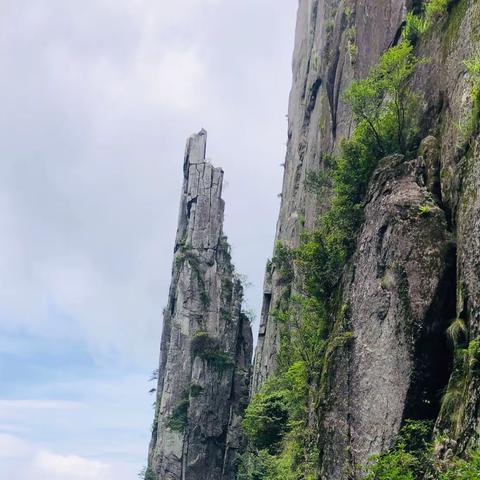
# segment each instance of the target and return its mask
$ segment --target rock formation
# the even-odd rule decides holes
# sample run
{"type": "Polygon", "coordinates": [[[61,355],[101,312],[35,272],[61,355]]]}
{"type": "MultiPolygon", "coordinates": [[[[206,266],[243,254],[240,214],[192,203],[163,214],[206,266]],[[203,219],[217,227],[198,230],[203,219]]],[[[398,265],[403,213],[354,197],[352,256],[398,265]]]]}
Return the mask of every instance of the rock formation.
{"type": "Polygon", "coordinates": [[[252,336],[249,318],[242,312],[243,288],[232,266],[227,240],[223,233],[224,203],[222,197],[223,170],[212,166],[205,158],[207,133],[202,130],[199,134],[191,136],[187,143],[184,166],[184,182],[181,200],[178,231],[176,238],[171,288],[164,318],[155,415],[146,478],[166,480],[229,480],[234,478],[234,462],[237,449],[242,443],[239,422],[247,401],[252,350],[252,336]]]}
{"type": "MultiPolygon", "coordinates": [[[[453,0],[448,2],[448,12],[418,41],[416,55],[427,60],[419,65],[411,81],[411,89],[420,93],[425,103],[420,138],[425,137],[415,161],[397,157],[385,159],[372,177],[366,201],[365,218],[358,240],[356,251],[342,280],[344,305],[348,306],[348,325],[353,337],[351,346],[335,353],[330,364],[326,400],[318,412],[322,420],[320,448],[322,479],[335,480],[346,479],[372,455],[390,448],[405,418],[437,420],[437,431],[455,440],[452,449],[457,453],[463,453],[480,434],[480,383],[477,375],[470,374],[459,406],[463,416],[452,423],[440,409],[440,396],[447,386],[452,366],[452,350],[445,333],[452,319],[459,318],[465,325],[467,339],[476,339],[480,332],[480,300],[479,185],[480,146],[477,128],[468,139],[460,126],[472,108],[470,94],[471,87],[464,62],[480,51],[480,4],[473,0],[453,0]],[[429,204],[427,216],[419,215],[419,206],[429,204]]],[[[303,229],[314,230],[319,214],[328,206],[328,193],[322,198],[309,192],[305,182],[309,172],[329,172],[328,155],[338,152],[342,139],[349,138],[353,125],[351,112],[341,96],[353,79],[364,77],[386,49],[398,43],[408,10],[418,9],[427,2],[396,0],[299,0],[293,65],[293,86],[290,96],[287,152],[280,213],[275,238],[288,247],[299,246],[303,229]]],[[[275,314],[285,293],[285,285],[274,265],[268,265],[265,282],[264,299],[252,381],[253,394],[276,371],[280,342],[280,333],[275,314]]]]}
{"type": "MultiPolygon", "coordinates": [[[[301,433],[293,439],[297,465],[311,448],[316,451],[313,470],[320,480],[356,480],[370,457],[394,447],[402,426],[409,420],[431,422],[440,441],[436,448],[437,461],[465,454],[480,438],[480,121],[480,2],[476,0],[450,0],[437,3],[428,25],[419,23],[413,41],[416,58],[420,59],[408,81],[409,90],[419,97],[419,123],[414,141],[405,155],[383,153],[377,160],[362,195],[361,224],[352,236],[352,247],[335,280],[334,297],[324,301],[330,338],[322,337],[322,354],[327,360],[307,380],[305,417],[296,424],[315,431],[304,446],[301,433]],[[477,98],[472,98],[472,81],[465,62],[476,57],[478,73],[477,98]],[[452,341],[445,333],[450,325],[457,325],[452,341]],[[330,342],[339,331],[342,342],[330,342]]],[[[251,343],[249,324],[241,310],[242,285],[235,279],[222,232],[221,172],[205,162],[205,132],[189,139],[185,163],[185,180],[169,302],[165,314],[156,416],[148,466],[158,479],[234,479],[234,451],[242,448],[240,418],[246,405],[251,343]]],[[[288,144],[276,240],[289,251],[302,245],[302,234],[317,230],[320,216],[330,208],[332,196],[331,181],[318,194],[307,187],[311,172],[331,179],[332,157],[342,152],[341,143],[355,131],[354,117],[343,95],[353,80],[364,78],[386,50],[400,42],[410,14],[421,15],[427,0],[299,0],[288,121],[288,144]]],[[[299,327],[298,317],[282,310],[286,298],[300,297],[301,271],[294,261],[287,278],[278,263],[268,262],[264,284],[264,296],[251,384],[252,397],[281,369],[282,333],[299,327]]],[[[283,449],[282,437],[288,429],[288,406],[281,392],[268,392],[273,406],[260,432],[264,457],[269,461],[283,449]],[[271,417],[287,423],[273,430],[279,439],[272,449],[266,434],[271,417]]]]}

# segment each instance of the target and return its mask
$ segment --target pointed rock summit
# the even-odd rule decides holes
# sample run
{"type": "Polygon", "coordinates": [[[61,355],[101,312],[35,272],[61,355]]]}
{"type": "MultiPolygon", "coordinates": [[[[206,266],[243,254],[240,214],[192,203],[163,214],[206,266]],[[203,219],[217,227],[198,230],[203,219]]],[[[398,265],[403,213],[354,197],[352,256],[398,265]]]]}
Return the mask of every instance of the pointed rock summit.
{"type": "Polygon", "coordinates": [[[248,401],[249,379],[253,344],[250,322],[242,310],[243,288],[231,262],[230,248],[223,233],[224,203],[222,198],[223,170],[214,167],[205,159],[207,132],[202,130],[187,140],[184,167],[184,182],[181,198],[178,230],[175,245],[171,287],[164,315],[156,405],[146,478],[158,480],[229,480],[235,478],[234,463],[237,449],[241,446],[240,418],[248,401]]]}

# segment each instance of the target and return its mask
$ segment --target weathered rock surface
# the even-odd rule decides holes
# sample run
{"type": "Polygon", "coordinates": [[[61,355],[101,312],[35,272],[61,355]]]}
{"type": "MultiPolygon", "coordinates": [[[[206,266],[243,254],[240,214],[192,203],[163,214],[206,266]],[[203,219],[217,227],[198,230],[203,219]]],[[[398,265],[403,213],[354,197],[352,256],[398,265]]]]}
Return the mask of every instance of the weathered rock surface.
{"type": "Polygon", "coordinates": [[[235,453],[243,441],[239,425],[241,415],[248,399],[249,378],[252,352],[252,334],[249,320],[242,311],[243,288],[235,274],[223,228],[224,203],[221,197],[222,192],[223,172],[205,160],[207,132],[203,131],[190,137],[187,143],[184,167],[184,179],[170,293],[164,316],[155,417],[149,455],[149,474],[161,480],[206,480],[233,479],[235,453]]]}
{"type": "MultiPolygon", "coordinates": [[[[288,119],[288,139],[282,195],[282,200],[277,228],[276,238],[289,246],[298,246],[301,230],[314,228],[318,214],[328,202],[328,198],[320,199],[305,188],[305,181],[309,172],[328,169],[328,154],[337,149],[341,140],[349,136],[352,124],[350,111],[340,98],[344,90],[356,76],[365,74],[394,39],[405,16],[406,0],[361,0],[355,1],[321,0],[300,0],[298,12],[293,60],[293,85],[290,95],[288,119]]],[[[271,313],[276,309],[284,287],[278,284],[278,276],[273,272],[268,272],[266,283],[269,287],[265,294],[255,360],[252,388],[256,392],[266,377],[276,369],[276,356],[279,346],[279,333],[271,313]]]]}
{"type": "Polygon", "coordinates": [[[434,202],[431,194],[426,188],[427,170],[422,158],[407,163],[401,155],[383,159],[373,177],[365,211],[365,222],[359,237],[351,274],[344,292],[345,324],[353,334],[353,340],[349,348],[338,350],[331,373],[329,389],[323,415],[323,472],[327,479],[343,479],[346,474],[365,464],[370,456],[390,448],[404,418],[435,419],[438,412],[439,394],[448,379],[449,355],[445,331],[454,313],[455,305],[448,302],[455,287],[454,249],[444,213],[434,202]]]}
{"type": "MultiPolygon", "coordinates": [[[[445,331],[449,321],[460,317],[466,322],[468,339],[476,339],[480,334],[480,182],[480,150],[478,132],[466,139],[462,127],[472,109],[469,80],[464,62],[480,50],[480,2],[473,0],[450,1],[449,12],[422,37],[416,48],[418,56],[428,59],[419,66],[411,84],[425,99],[421,137],[425,137],[415,162],[407,162],[390,158],[382,163],[371,182],[364,225],[351,266],[343,281],[345,302],[349,314],[345,321],[354,338],[351,348],[338,350],[331,363],[328,398],[322,412],[322,466],[324,479],[346,479],[354,476],[353,469],[374,453],[388,449],[405,418],[437,418],[441,394],[448,382],[451,351],[447,349],[445,331]],[[429,212],[420,216],[420,205],[428,205],[429,212]]],[[[302,229],[313,230],[319,215],[328,203],[328,189],[322,198],[308,191],[306,179],[309,173],[328,170],[328,154],[337,151],[341,140],[349,136],[352,126],[351,113],[342,100],[343,92],[352,79],[364,76],[386,48],[398,40],[407,9],[425,2],[406,0],[300,0],[299,5],[293,63],[293,84],[290,96],[287,152],[280,213],[275,238],[288,246],[298,246],[302,229]]],[[[280,338],[273,314],[286,290],[273,266],[269,265],[265,280],[264,299],[252,383],[254,393],[275,370],[280,338]]],[[[458,452],[464,452],[480,433],[480,381],[473,375],[463,394],[464,415],[454,430],[440,414],[436,426],[445,434],[455,439],[458,452]]]]}

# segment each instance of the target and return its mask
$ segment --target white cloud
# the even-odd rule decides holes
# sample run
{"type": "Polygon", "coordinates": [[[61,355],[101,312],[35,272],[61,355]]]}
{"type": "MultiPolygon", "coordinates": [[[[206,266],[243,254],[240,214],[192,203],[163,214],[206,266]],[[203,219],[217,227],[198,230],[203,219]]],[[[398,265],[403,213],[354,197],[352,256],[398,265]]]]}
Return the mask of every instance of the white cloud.
{"type": "Polygon", "coordinates": [[[0,433],[0,458],[10,458],[25,457],[31,454],[32,450],[32,446],[27,442],[15,436],[3,433],[0,433]]]}
{"type": "Polygon", "coordinates": [[[134,465],[114,460],[102,461],[75,454],[64,454],[45,449],[33,443],[16,436],[0,433],[0,477],[12,480],[23,480],[27,479],[50,480],[133,480],[138,472],[138,468],[134,465]]]}
{"type": "Polygon", "coordinates": [[[109,466],[101,462],[89,460],[75,455],[69,455],[65,456],[46,451],[40,451],[35,455],[31,469],[35,478],[54,480],[109,480],[111,477],[111,470],[109,466]]]}

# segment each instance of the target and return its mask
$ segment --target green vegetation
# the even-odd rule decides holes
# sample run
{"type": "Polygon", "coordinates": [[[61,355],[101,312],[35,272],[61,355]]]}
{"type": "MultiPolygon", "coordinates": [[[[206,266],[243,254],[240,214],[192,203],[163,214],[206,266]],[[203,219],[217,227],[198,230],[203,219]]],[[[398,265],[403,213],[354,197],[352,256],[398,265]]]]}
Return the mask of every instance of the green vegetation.
{"type": "Polygon", "coordinates": [[[431,208],[430,206],[425,204],[426,205],[421,205],[419,208],[419,215],[422,216],[428,216],[431,212],[431,208]]]}
{"type": "Polygon", "coordinates": [[[403,33],[403,37],[411,43],[414,44],[418,41],[422,34],[423,34],[427,31],[429,26],[427,21],[423,15],[418,15],[411,11],[407,13],[405,25],[403,33]]]}
{"type": "Polygon", "coordinates": [[[447,330],[447,335],[454,349],[454,362],[453,369],[448,386],[442,398],[440,415],[443,420],[449,427],[449,429],[454,437],[458,436],[461,432],[469,395],[469,387],[472,382],[480,377],[480,337],[470,337],[468,329],[464,319],[460,318],[456,318],[447,330]]]}
{"type": "Polygon", "coordinates": [[[190,386],[190,396],[193,398],[195,398],[201,395],[204,389],[202,386],[195,384],[192,383],[190,386]]]}
{"type": "Polygon", "coordinates": [[[209,335],[208,332],[202,331],[198,331],[193,335],[191,346],[191,352],[193,357],[198,357],[206,361],[215,368],[221,371],[223,371],[233,366],[234,362],[232,356],[228,353],[222,350],[217,339],[209,335]]]}
{"type": "Polygon", "coordinates": [[[407,420],[400,432],[393,448],[381,455],[372,457],[363,477],[366,480],[415,480],[420,478],[424,478],[425,474],[432,470],[431,449],[430,440],[433,427],[432,422],[407,420]]]}
{"type": "Polygon", "coordinates": [[[467,140],[478,131],[480,116],[480,53],[478,53],[469,60],[464,62],[468,73],[471,87],[470,95],[472,104],[472,109],[468,119],[464,128],[464,135],[467,140]]]}
{"type": "Polygon", "coordinates": [[[480,480],[480,449],[477,448],[468,455],[467,459],[458,459],[454,460],[445,472],[439,473],[438,480],[480,480]]]}
{"type": "Polygon", "coordinates": [[[464,459],[456,458],[440,462],[433,456],[433,444],[431,440],[432,426],[431,422],[421,421],[407,421],[401,431],[393,448],[381,455],[372,457],[361,477],[365,480],[413,480],[424,479],[447,480],[480,480],[480,448],[473,449],[464,459]]]}
{"type": "Polygon", "coordinates": [[[188,411],[190,404],[188,392],[185,392],[181,399],[174,409],[170,416],[168,417],[166,425],[169,429],[183,434],[188,422],[188,411]]]}
{"type": "Polygon", "coordinates": [[[293,253],[291,249],[290,249],[281,242],[277,241],[275,245],[274,254],[272,259],[272,263],[275,267],[279,275],[278,280],[281,284],[285,284],[290,285],[292,282],[294,277],[293,264],[293,253]]]}
{"type": "MultiPolygon", "coordinates": [[[[420,39],[420,37],[424,34],[435,24],[442,19],[447,17],[449,13],[449,9],[456,0],[428,0],[422,8],[417,8],[413,11],[407,13],[405,25],[403,32],[403,38],[414,44],[420,39]]],[[[451,26],[449,23],[446,37],[451,38],[453,34],[453,31],[459,31],[455,21],[451,26]]]]}
{"type": "MultiPolygon", "coordinates": [[[[413,53],[413,48],[410,42],[404,41],[385,52],[378,64],[371,71],[367,78],[354,82],[346,94],[346,99],[351,105],[356,126],[353,136],[349,143],[354,142],[356,147],[368,157],[380,158],[391,153],[400,153],[407,154],[414,136],[418,129],[418,115],[419,109],[418,98],[410,89],[407,81],[417,65],[418,60],[413,53]]],[[[368,165],[372,160],[367,158],[367,171],[369,171],[368,165]]]]}
{"type": "Polygon", "coordinates": [[[157,480],[157,478],[154,473],[150,468],[144,467],[140,473],[138,475],[139,478],[143,480],[157,480]]]}
{"type": "Polygon", "coordinates": [[[201,267],[201,263],[197,253],[190,244],[182,243],[179,248],[175,258],[175,264],[178,269],[182,268],[186,263],[190,266],[191,270],[197,281],[199,288],[202,303],[206,307],[208,307],[210,300],[206,291],[204,276],[201,267]]]}
{"type": "Polygon", "coordinates": [[[425,15],[428,23],[448,13],[448,8],[450,3],[452,3],[451,0],[430,0],[425,7],[425,15]]]}
{"type": "Polygon", "coordinates": [[[319,426],[321,422],[321,405],[326,400],[331,359],[341,349],[348,348],[352,335],[348,328],[348,306],[341,304],[342,295],[338,283],[354,249],[357,235],[363,221],[363,206],[370,178],[381,157],[396,153],[410,155],[417,131],[418,117],[418,97],[408,89],[408,80],[417,63],[410,42],[404,41],[385,53],[366,79],[358,80],[352,84],[345,97],[352,109],[356,126],[350,139],[343,141],[340,155],[328,158],[330,174],[308,174],[306,181],[308,190],[313,191],[327,188],[332,192],[330,206],[318,220],[318,227],[314,232],[304,233],[300,247],[293,249],[277,241],[272,262],[278,274],[278,283],[286,286],[287,295],[278,304],[274,313],[280,333],[280,348],[277,373],[266,382],[259,393],[254,396],[246,412],[243,426],[249,442],[249,451],[239,458],[240,479],[289,480],[317,480],[319,473],[321,443],[319,439],[319,426]],[[295,295],[290,292],[295,277],[295,295]]]}

